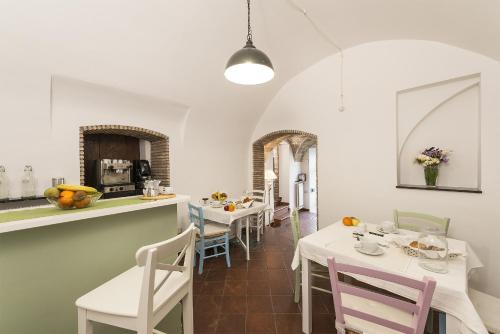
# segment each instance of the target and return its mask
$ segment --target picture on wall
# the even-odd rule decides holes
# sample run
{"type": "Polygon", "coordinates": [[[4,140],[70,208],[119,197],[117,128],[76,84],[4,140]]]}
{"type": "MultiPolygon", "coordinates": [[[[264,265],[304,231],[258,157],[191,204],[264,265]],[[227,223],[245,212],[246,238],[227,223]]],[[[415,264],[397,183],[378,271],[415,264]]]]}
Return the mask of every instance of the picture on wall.
{"type": "Polygon", "coordinates": [[[480,119],[480,74],[473,74],[403,90],[397,92],[396,96],[397,102],[396,117],[397,121],[397,188],[406,188],[456,191],[481,192],[480,160],[481,156],[480,140],[481,136],[480,119]]]}

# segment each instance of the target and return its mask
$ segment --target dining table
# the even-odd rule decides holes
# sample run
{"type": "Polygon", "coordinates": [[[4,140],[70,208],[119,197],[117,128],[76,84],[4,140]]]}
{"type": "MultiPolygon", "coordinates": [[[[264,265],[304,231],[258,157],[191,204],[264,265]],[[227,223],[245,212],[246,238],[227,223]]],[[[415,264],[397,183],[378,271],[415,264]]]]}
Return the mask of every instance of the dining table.
{"type": "MultiPolygon", "coordinates": [[[[399,229],[397,234],[383,234],[378,232],[379,224],[365,223],[366,227],[364,234],[381,241],[383,254],[378,256],[362,254],[355,249],[357,247],[356,228],[351,226],[344,226],[341,222],[337,222],[299,240],[291,266],[295,270],[301,267],[302,273],[302,329],[304,333],[309,334],[312,330],[312,324],[311,261],[327,267],[327,258],[334,257],[337,262],[351,264],[368,268],[376,269],[420,280],[425,276],[431,277],[437,282],[431,305],[433,309],[443,312],[446,320],[441,328],[448,334],[464,333],[488,334],[486,328],[468,296],[468,277],[472,270],[482,267],[483,265],[467,242],[447,237],[448,248],[461,255],[448,259],[447,273],[437,273],[426,270],[419,265],[419,258],[408,255],[394,241],[398,238],[418,239],[419,233],[412,231],[399,229]]],[[[418,291],[392,283],[371,278],[366,276],[352,275],[354,279],[378,288],[383,289],[398,295],[415,301],[418,291]]]]}
{"type": "Polygon", "coordinates": [[[269,205],[265,203],[253,201],[249,208],[237,208],[233,211],[226,210],[222,207],[214,207],[210,204],[201,206],[203,210],[204,219],[231,226],[236,223],[236,239],[246,252],[246,257],[247,261],[250,260],[250,216],[269,209],[269,205]],[[242,238],[242,226],[245,225],[245,231],[246,237],[244,242],[242,238]]]}

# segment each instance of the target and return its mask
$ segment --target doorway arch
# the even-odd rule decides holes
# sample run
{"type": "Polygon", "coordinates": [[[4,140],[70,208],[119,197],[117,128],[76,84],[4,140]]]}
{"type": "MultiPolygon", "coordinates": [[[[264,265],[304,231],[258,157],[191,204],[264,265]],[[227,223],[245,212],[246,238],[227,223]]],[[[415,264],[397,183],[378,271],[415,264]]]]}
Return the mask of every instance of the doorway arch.
{"type": "MultiPolygon", "coordinates": [[[[252,179],[253,189],[261,190],[265,190],[265,165],[266,153],[270,152],[282,142],[285,141],[289,144],[292,152],[293,158],[296,162],[302,162],[310,148],[314,147],[318,148],[318,140],[317,135],[299,130],[279,130],[267,134],[254,141],[252,145],[253,169],[252,179]]],[[[318,188],[317,168],[316,171],[316,209],[319,201],[318,188]]],[[[277,192],[279,196],[279,183],[276,179],[274,183],[275,195],[275,199],[277,192]]]]}

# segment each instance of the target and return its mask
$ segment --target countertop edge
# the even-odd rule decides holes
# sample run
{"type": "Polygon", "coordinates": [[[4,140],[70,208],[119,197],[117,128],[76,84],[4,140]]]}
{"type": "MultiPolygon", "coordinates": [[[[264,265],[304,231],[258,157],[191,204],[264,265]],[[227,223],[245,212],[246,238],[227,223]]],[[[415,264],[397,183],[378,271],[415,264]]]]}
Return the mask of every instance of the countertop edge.
{"type": "Polygon", "coordinates": [[[35,218],[2,223],[0,225],[0,234],[33,228],[54,225],[63,223],[76,221],[112,215],[130,212],[143,210],[165,206],[174,205],[187,202],[190,200],[190,196],[186,195],[177,195],[175,198],[152,201],[146,201],[140,204],[126,205],[87,211],[83,211],[54,216],[35,218]]]}

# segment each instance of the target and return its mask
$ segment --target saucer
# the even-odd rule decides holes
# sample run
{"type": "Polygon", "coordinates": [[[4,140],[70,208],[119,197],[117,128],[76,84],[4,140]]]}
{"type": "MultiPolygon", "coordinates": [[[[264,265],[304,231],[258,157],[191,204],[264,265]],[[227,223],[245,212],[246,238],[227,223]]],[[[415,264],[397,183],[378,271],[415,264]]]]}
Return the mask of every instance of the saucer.
{"type": "Polygon", "coordinates": [[[378,227],[376,228],[377,232],[384,234],[399,234],[399,230],[397,229],[396,229],[391,232],[386,232],[381,228],[383,227],[378,227]]]}
{"type": "Polygon", "coordinates": [[[378,246],[377,250],[376,250],[372,252],[364,249],[359,246],[361,245],[356,245],[354,248],[359,252],[363,254],[372,256],[376,256],[384,254],[384,250],[379,246],[378,246]]]}

